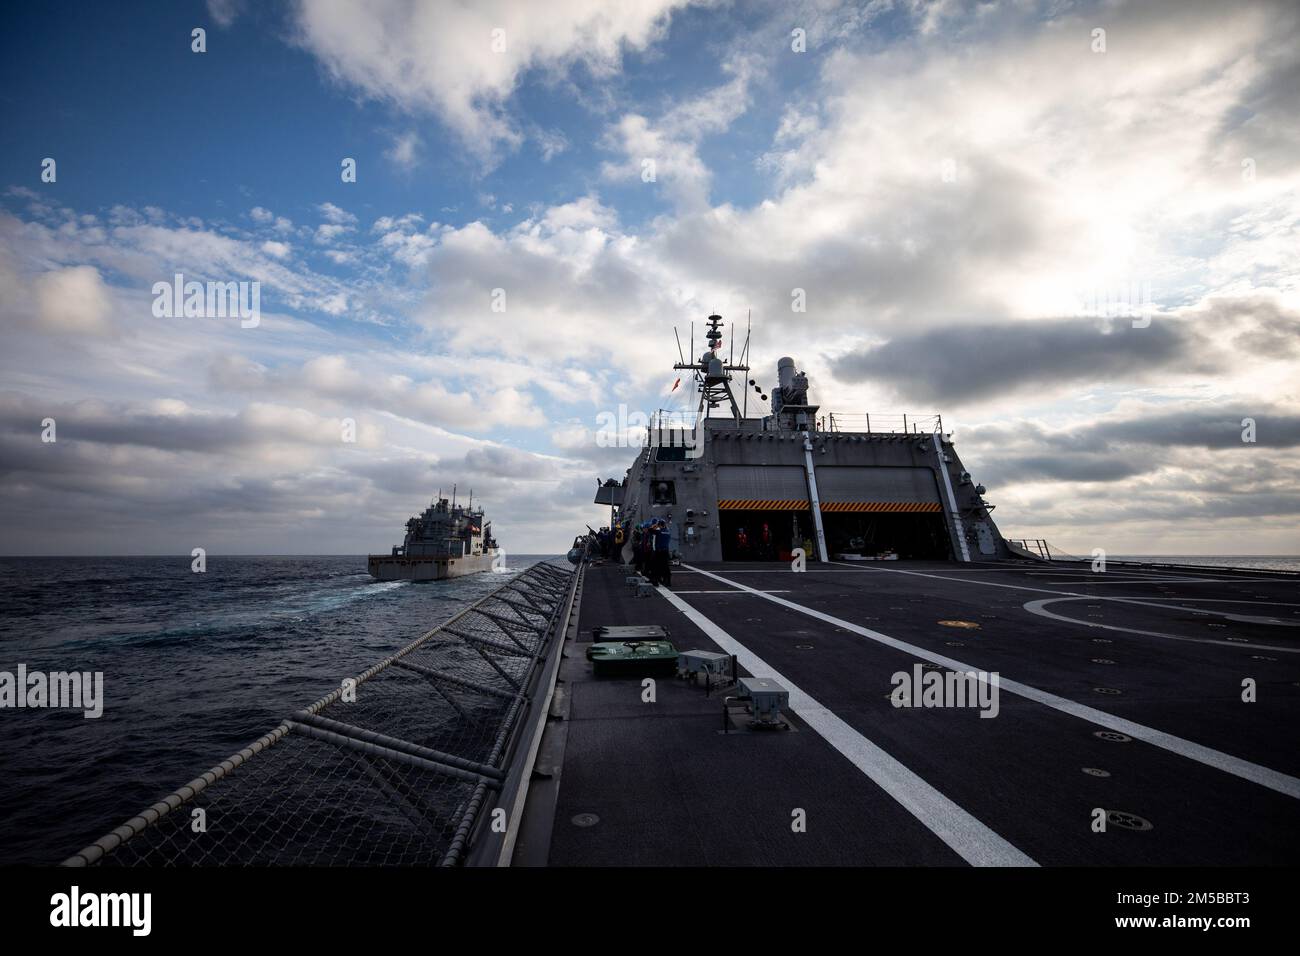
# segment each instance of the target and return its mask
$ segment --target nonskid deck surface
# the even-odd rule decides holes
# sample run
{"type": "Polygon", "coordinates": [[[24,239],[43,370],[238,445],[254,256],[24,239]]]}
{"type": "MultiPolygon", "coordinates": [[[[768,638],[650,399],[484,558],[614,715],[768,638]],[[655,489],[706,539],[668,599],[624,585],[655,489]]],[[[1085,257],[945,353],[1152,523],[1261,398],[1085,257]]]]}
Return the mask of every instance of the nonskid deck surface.
{"type": "Polygon", "coordinates": [[[1119,568],[1096,575],[1084,568],[918,562],[810,565],[804,574],[773,564],[700,564],[673,570],[673,594],[636,599],[624,584],[626,568],[590,567],[581,606],[579,641],[598,624],[665,623],[679,648],[723,649],[739,654],[744,671],[777,678],[791,688],[794,732],[721,735],[721,700],[667,677],[658,680],[656,703],[643,703],[639,679],[594,679],[579,647],[571,648],[560,672],[568,705],[567,736],[549,857],[551,864],[948,864],[1059,865],[1294,864],[1300,857],[1300,587],[1297,577],[1228,571],[1119,568]],[[999,673],[998,716],[983,719],[976,708],[894,708],[892,675],[926,664],[999,673]],[[1110,822],[1104,834],[1091,830],[1096,809],[1118,812],[1141,831],[1110,822]],[[1243,680],[1255,681],[1257,702],[1242,702],[1243,680]],[[806,814],[806,833],[791,830],[795,810],[806,814]]]}

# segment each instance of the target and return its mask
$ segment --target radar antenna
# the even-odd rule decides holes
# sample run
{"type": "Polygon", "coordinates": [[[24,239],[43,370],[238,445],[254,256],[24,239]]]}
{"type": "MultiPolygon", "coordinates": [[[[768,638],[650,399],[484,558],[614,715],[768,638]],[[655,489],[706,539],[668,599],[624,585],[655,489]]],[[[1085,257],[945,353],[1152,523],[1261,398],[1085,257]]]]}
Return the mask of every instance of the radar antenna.
{"type": "Polygon", "coordinates": [[[729,407],[734,420],[738,423],[744,418],[731,387],[731,373],[736,371],[747,372],[751,369],[745,364],[734,364],[719,357],[718,353],[722,346],[723,335],[722,326],[723,320],[720,315],[715,314],[708,316],[706,334],[707,350],[693,363],[679,362],[673,367],[677,370],[691,370],[699,386],[700,397],[697,412],[697,421],[709,417],[709,410],[721,406],[724,400],[729,407]]]}

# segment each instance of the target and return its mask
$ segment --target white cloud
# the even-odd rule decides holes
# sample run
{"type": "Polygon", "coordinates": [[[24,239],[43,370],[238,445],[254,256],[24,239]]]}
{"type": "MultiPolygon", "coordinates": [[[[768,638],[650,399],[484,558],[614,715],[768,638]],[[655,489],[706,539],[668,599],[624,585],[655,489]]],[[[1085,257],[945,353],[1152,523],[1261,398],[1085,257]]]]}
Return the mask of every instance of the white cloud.
{"type": "Polygon", "coordinates": [[[393,136],[392,143],[389,149],[385,151],[385,156],[399,168],[405,170],[410,170],[417,164],[422,143],[420,137],[413,130],[393,136]]]}
{"type": "Polygon", "coordinates": [[[42,274],[35,279],[34,288],[40,320],[47,326],[60,331],[97,334],[107,331],[107,319],[110,308],[108,294],[98,269],[92,266],[75,266],[42,274]]]}
{"type": "Polygon", "coordinates": [[[354,225],[357,221],[356,216],[330,202],[326,202],[317,206],[318,211],[327,222],[339,225],[354,225]]]}
{"type": "Polygon", "coordinates": [[[323,224],[317,227],[314,236],[314,240],[317,244],[326,245],[333,243],[336,239],[350,231],[352,227],[343,225],[331,224],[323,224]]]}
{"type": "Polygon", "coordinates": [[[538,129],[534,133],[532,138],[537,142],[539,151],[543,162],[549,162],[556,156],[566,151],[570,145],[568,140],[563,133],[557,130],[548,130],[538,129]]]}
{"type": "Polygon", "coordinates": [[[624,115],[606,131],[605,145],[623,155],[619,161],[605,163],[601,170],[605,178],[618,181],[642,182],[648,190],[661,182],[680,210],[696,211],[707,208],[712,174],[698,154],[699,144],[705,136],[722,132],[750,107],[749,89],[756,72],[756,62],[752,57],[736,56],[724,63],[723,71],[730,76],[729,80],[697,97],[687,99],[668,110],[659,120],[653,122],[635,112],[624,115]],[[653,171],[653,184],[646,182],[648,169],[653,171]]]}
{"type": "Polygon", "coordinates": [[[432,110],[459,136],[469,151],[486,162],[502,147],[515,147],[523,137],[505,108],[522,75],[532,68],[561,72],[578,63],[597,77],[612,75],[619,68],[623,48],[644,49],[664,35],[671,11],[684,5],[684,0],[641,0],[613,5],[602,0],[556,0],[546,3],[515,3],[508,0],[489,0],[471,5],[446,2],[395,0],[338,1],[302,0],[294,11],[299,43],[318,57],[336,80],[409,110],[432,110]],[[493,30],[503,30],[504,52],[493,52],[493,30]]]}
{"type": "Polygon", "coordinates": [[[207,9],[210,17],[222,28],[229,28],[243,11],[243,0],[206,0],[207,9]]]}

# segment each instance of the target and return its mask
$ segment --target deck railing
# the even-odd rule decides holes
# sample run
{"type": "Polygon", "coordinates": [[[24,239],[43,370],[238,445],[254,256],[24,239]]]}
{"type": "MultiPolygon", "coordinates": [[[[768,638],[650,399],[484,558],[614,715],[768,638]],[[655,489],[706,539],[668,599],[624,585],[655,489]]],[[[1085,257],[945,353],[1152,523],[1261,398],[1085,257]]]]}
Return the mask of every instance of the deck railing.
{"type": "Polygon", "coordinates": [[[344,685],[288,718],[273,730],[65,861],[64,865],[454,865],[462,863],[476,826],[507,778],[507,763],[530,702],[532,677],[562,634],[578,577],[569,566],[543,561],[512,577],[505,584],[354,678],[351,694],[344,685]]]}
{"type": "Polygon", "coordinates": [[[941,414],[882,414],[829,412],[824,417],[824,428],[830,432],[900,433],[932,434],[943,431],[941,414]]]}

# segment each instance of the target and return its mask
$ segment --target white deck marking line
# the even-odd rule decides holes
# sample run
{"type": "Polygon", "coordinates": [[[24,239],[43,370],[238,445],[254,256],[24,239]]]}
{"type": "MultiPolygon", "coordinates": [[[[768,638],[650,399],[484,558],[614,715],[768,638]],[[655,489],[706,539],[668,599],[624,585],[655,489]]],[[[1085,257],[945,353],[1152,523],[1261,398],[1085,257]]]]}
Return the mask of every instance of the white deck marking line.
{"type": "MultiPolygon", "coordinates": [[[[1029,591],[1040,593],[1074,597],[1086,597],[1101,600],[1112,600],[1098,595],[1069,591],[1061,591],[1023,585],[1007,584],[968,578],[960,578],[932,573],[891,568],[858,566],[845,564],[846,568],[861,572],[890,573],[918,576],[960,583],[1029,591]]],[[[1222,579],[1208,578],[1183,578],[1171,583],[1187,584],[1198,583],[1223,583],[1222,579]]],[[[1235,582],[1254,582],[1276,580],[1267,578],[1263,579],[1230,579],[1235,582]]],[[[1115,581],[1121,584],[1144,583],[1154,583],[1148,582],[1115,581]]],[[[1103,578],[1104,572],[1097,577],[1103,578]]],[[[711,572],[700,572],[706,574],[711,572]]]]}
{"type": "MultiPolygon", "coordinates": [[[[1091,600],[1095,598],[1077,598],[1057,597],[1028,602],[1023,605],[1024,610],[1043,617],[1067,623],[1118,632],[1124,632],[1190,643],[1210,644],[1236,648],[1265,650],[1286,653],[1300,653],[1300,647],[1291,647],[1171,634],[1077,619],[1047,610],[1045,606],[1059,601],[1078,600],[1091,600]]],[[[1124,598],[1104,598],[1112,602],[1156,607],[1165,610],[1177,610],[1195,613],[1195,609],[1185,608],[1159,604],[1149,600],[1124,598]]],[[[1164,600],[1191,603],[1201,602],[1212,603],[1260,603],[1275,606],[1272,602],[1233,602],[1208,599],[1171,598],[1164,600]]],[[[1300,626],[1300,622],[1279,622],[1280,626],[1300,626]]],[[[1229,616],[1226,612],[1207,611],[1202,613],[1229,616]]]]}
{"type": "Polygon", "coordinates": [[[734,589],[694,590],[682,590],[678,589],[673,593],[682,594],[716,594],[745,595],[751,593],[791,593],[788,589],[781,590],[749,591],[734,589]]]}
{"type": "Polygon", "coordinates": [[[1239,581],[1258,582],[1264,579],[1184,578],[1175,579],[1165,578],[1114,578],[1108,573],[1096,575],[1094,580],[1083,578],[1038,582],[1046,584],[1073,584],[1084,581],[1094,584],[1153,584],[1157,585],[1174,584],[1233,583],[1239,581]]]}
{"type": "Polygon", "coordinates": [[[659,592],[723,650],[736,656],[739,663],[755,677],[771,678],[781,683],[790,693],[790,709],[865,775],[972,866],[1039,866],[1034,860],[945,796],[924,780],[799,688],[712,621],[672,591],[659,587],[659,592]]]}
{"type": "MultiPolygon", "coordinates": [[[[1300,800],[1300,779],[1190,741],[1093,708],[1002,676],[999,681],[1001,689],[1105,728],[1116,731],[1300,800]]],[[[982,669],[889,636],[879,632],[772,595],[760,595],[765,599],[889,646],[956,671],[983,673],[982,669]]],[[[748,587],[710,572],[700,573],[740,588],[748,587]]]]}
{"type": "MultiPolygon", "coordinates": [[[[733,569],[728,573],[748,573],[769,574],[786,573],[790,570],[787,564],[777,563],[772,568],[764,569],[733,569]]],[[[842,570],[823,568],[817,569],[811,568],[807,569],[807,573],[828,574],[837,574],[852,573],[852,567],[842,570]]],[[[673,569],[673,573],[706,573],[693,570],[684,565],[673,569]]]]}

